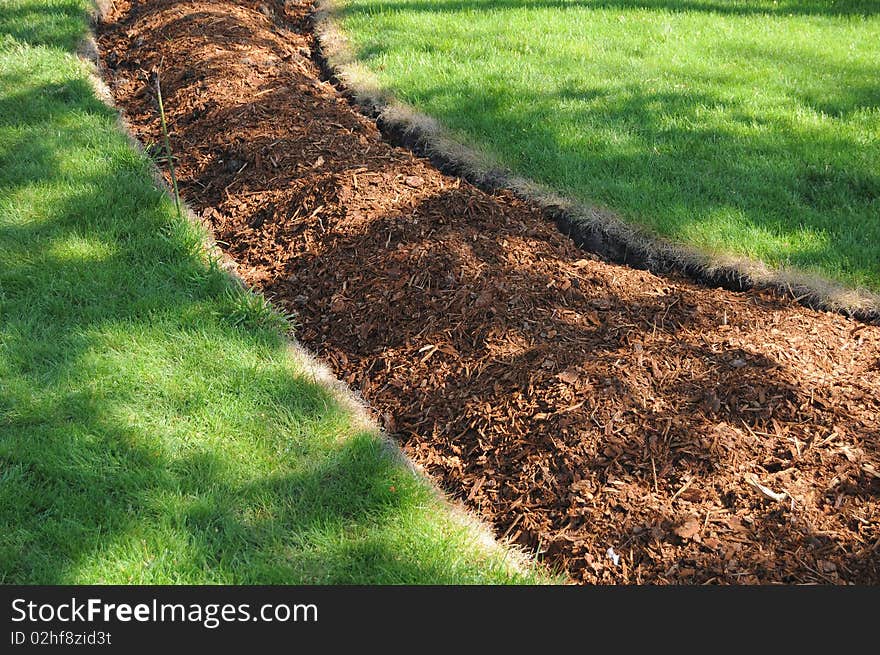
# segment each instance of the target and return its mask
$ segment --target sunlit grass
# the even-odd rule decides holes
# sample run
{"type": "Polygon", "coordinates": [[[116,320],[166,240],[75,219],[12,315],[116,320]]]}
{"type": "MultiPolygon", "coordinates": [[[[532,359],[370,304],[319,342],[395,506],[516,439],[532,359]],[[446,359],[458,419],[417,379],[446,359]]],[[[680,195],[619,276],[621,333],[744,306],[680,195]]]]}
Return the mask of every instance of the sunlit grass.
{"type": "Polygon", "coordinates": [[[774,265],[795,266],[880,292],[880,3],[864,0],[345,0],[341,22],[361,59],[397,97],[436,117],[462,140],[475,144],[506,166],[584,201],[613,208],[629,221],[706,251],[744,254],[774,265]]]}

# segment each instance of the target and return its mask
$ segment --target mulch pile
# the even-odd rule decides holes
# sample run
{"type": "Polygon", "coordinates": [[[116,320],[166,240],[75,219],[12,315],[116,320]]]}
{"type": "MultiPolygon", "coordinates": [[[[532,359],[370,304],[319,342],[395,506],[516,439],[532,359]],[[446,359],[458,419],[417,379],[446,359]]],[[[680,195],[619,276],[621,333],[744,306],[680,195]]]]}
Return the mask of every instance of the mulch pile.
{"type": "Polygon", "coordinates": [[[374,123],[358,114],[332,85],[323,81],[314,59],[307,0],[235,2],[220,0],[120,2],[99,29],[100,46],[111,90],[142,143],[161,141],[152,74],[159,71],[183,197],[202,215],[245,278],[299,318],[298,338],[361,393],[408,454],[445,488],[493,525],[498,537],[514,541],[583,583],[880,583],[880,328],[805,308],[766,292],[733,293],[609,264],[579,250],[538,210],[506,193],[488,194],[383,141],[374,123]]]}

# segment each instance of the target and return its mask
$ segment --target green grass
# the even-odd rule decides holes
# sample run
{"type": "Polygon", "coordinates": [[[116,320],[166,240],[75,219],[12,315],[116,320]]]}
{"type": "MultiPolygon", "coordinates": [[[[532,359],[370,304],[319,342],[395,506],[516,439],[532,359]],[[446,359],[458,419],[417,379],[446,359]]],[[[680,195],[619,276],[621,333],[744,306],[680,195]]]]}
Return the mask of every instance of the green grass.
{"type": "Polygon", "coordinates": [[[340,21],[361,60],[396,97],[439,119],[454,135],[473,144],[504,165],[582,201],[609,207],[631,222],[709,252],[742,254],[772,264],[811,270],[850,285],[880,289],[880,2],[867,0],[344,0],[340,21]]]}
{"type": "Polygon", "coordinates": [[[128,145],[111,112],[95,98],[84,66],[71,52],[85,31],[84,4],[77,0],[6,0],[0,13],[0,583],[489,583],[546,581],[538,572],[513,573],[508,552],[479,545],[476,532],[461,526],[427,486],[387,455],[376,434],[358,431],[354,420],[291,352],[278,329],[285,322],[259,299],[236,288],[204,253],[200,233],[175,213],[172,201],[151,183],[149,162],[128,145]]]}

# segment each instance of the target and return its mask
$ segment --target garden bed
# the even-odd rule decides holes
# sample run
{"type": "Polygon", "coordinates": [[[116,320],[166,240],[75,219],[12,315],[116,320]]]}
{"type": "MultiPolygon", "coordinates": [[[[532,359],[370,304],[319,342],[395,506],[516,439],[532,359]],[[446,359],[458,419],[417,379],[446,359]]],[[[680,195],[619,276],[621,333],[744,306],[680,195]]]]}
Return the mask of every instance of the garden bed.
{"type": "Polygon", "coordinates": [[[322,75],[313,55],[308,2],[117,2],[99,27],[99,43],[109,86],[138,138],[147,145],[162,141],[153,78],[161,79],[182,195],[211,228],[245,279],[297,317],[297,337],[363,396],[410,456],[445,488],[494,525],[497,534],[535,552],[578,582],[669,583],[880,582],[880,328],[807,308],[767,292],[734,293],[607,263],[578,249],[541,211],[503,191],[489,194],[384,141],[374,123],[357,113],[322,75]]]}

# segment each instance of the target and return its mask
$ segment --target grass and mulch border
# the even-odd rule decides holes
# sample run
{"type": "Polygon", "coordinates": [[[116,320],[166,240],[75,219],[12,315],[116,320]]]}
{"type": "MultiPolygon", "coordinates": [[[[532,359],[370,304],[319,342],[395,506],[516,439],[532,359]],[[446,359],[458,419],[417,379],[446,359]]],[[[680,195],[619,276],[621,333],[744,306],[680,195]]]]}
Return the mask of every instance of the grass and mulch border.
{"type": "Polygon", "coordinates": [[[555,580],[511,549],[502,548],[475,519],[452,506],[392,448],[349,393],[288,337],[292,325],[262,297],[231,277],[218,253],[207,246],[205,230],[177,211],[167,191],[155,184],[155,163],[129,143],[115,111],[96,96],[94,71],[75,54],[87,32],[87,6],[79,0],[14,0],[5,4],[0,19],[0,404],[0,582],[24,584],[97,584],[537,583],[555,580]]]}
{"type": "Polygon", "coordinates": [[[384,141],[374,122],[359,114],[320,73],[307,2],[207,0],[120,3],[98,33],[109,86],[142,143],[158,142],[163,136],[150,74],[160,70],[181,192],[212,229],[245,278],[299,318],[299,339],[360,393],[416,462],[494,527],[497,535],[535,551],[580,582],[875,582],[877,524],[880,331],[838,314],[813,311],[768,292],[731,293],[604,262],[580,250],[536,207],[503,190],[489,194],[384,141]]]}
{"type": "Polygon", "coordinates": [[[732,290],[767,289],[810,307],[838,311],[865,321],[880,321],[880,296],[872,291],[844,284],[821,274],[793,267],[774,267],[752,258],[706,250],[669,239],[621,218],[613,209],[585,204],[500,165],[494,158],[455,135],[438,121],[397,98],[360,59],[341,25],[346,4],[337,0],[317,0],[313,17],[320,57],[326,76],[335,83],[368,115],[374,118],[388,138],[429,158],[444,170],[463,177],[486,190],[509,189],[520,197],[541,207],[578,245],[611,261],[649,270],[659,274],[679,272],[703,284],[732,290]]]}

